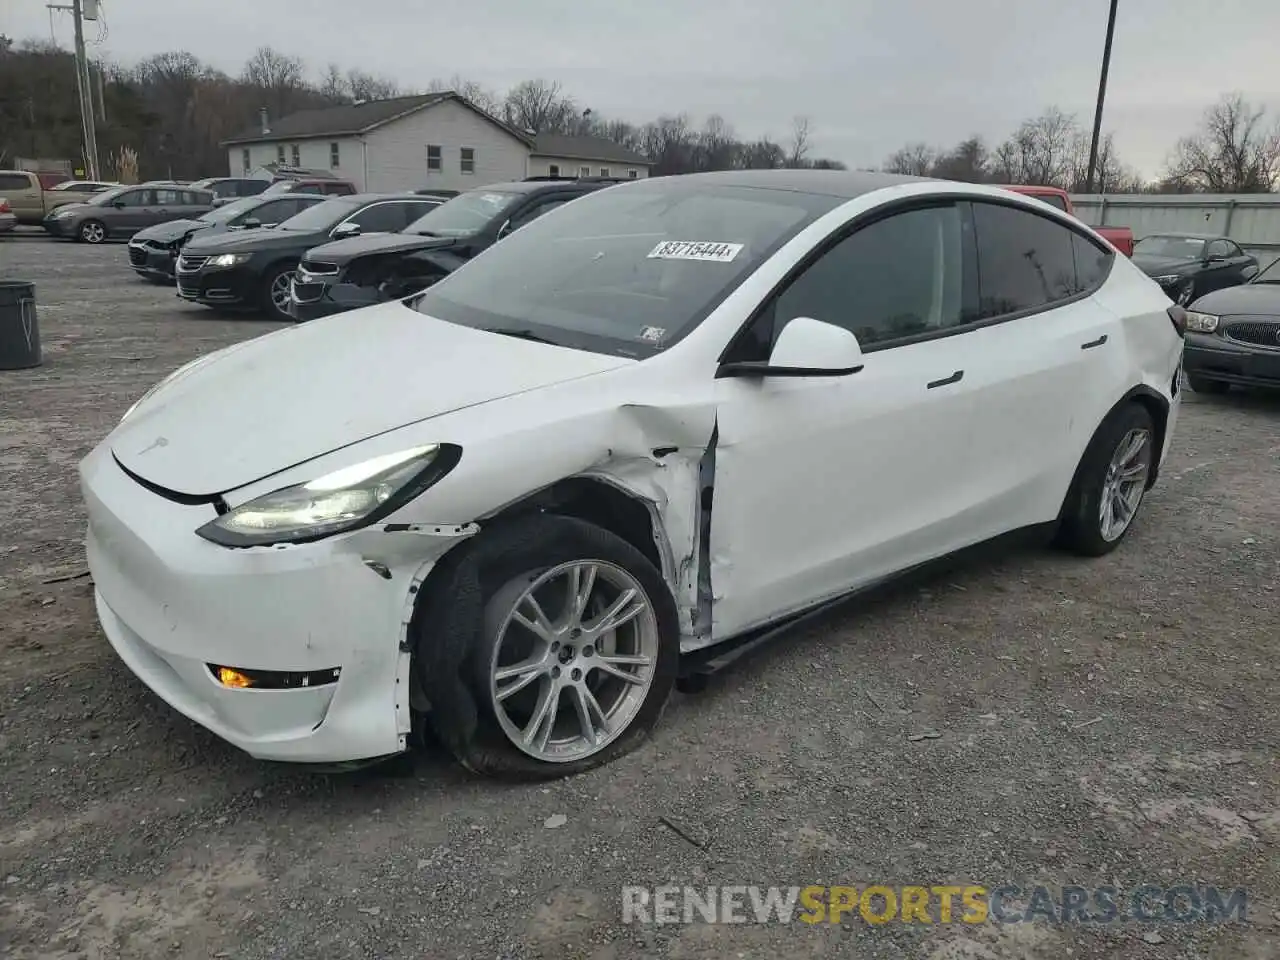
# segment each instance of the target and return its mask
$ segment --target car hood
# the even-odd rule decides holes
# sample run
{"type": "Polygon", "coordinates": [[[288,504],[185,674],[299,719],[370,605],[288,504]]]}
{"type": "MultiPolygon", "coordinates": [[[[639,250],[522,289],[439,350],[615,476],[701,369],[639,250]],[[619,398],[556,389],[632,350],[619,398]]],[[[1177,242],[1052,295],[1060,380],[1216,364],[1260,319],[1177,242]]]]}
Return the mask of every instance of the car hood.
{"type": "Polygon", "coordinates": [[[251,253],[279,249],[290,249],[305,248],[327,234],[314,234],[263,227],[245,230],[224,232],[209,236],[201,234],[194,238],[184,249],[184,254],[191,256],[208,256],[225,253],[251,253]]]}
{"type": "Polygon", "coordinates": [[[1191,306],[1193,310],[1222,316],[1241,315],[1264,316],[1280,316],[1280,283],[1251,283],[1225,288],[1209,293],[1195,301],[1191,306]]]}
{"type": "Polygon", "coordinates": [[[342,265],[365,255],[402,252],[449,247],[457,242],[451,238],[434,238],[417,234],[387,233],[345,239],[323,244],[308,251],[307,259],[342,265]]]}
{"type": "Polygon", "coordinates": [[[1199,259],[1176,258],[1136,254],[1131,258],[1133,263],[1150,276],[1177,273],[1187,269],[1198,267],[1200,263],[1199,259]]]}
{"type": "Polygon", "coordinates": [[[148,240],[161,243],[169,243],[180,238],[193,231],[204,231],[214,226],[208,223],[191,219],[181,219],[158,224],[144,229],[135,233],[133,239],[143,241],[148,240]]]}
{"type": "MultiPolygon", "coordinates": [[[[426,316],[396,301],[288,328],[215,352],[158,389],[115,429],[109,441],[114,456],[128,471],[161,488],[186,496],[207,497],[228,492],[375,435],[471,406],[633,364],[636,360],[538,343],[460,326],[426,316]]],[[[465,443],[465,437],[440,437],[440,441],[465,443]]]]}
{"type": "Polygon", "coordinates": [[[78,202],[62,203],[51,209],[49,214],[60,213],[67,211],[81,213],[87,210],[94,209],[92,205],[82,201],[78,202]]]}

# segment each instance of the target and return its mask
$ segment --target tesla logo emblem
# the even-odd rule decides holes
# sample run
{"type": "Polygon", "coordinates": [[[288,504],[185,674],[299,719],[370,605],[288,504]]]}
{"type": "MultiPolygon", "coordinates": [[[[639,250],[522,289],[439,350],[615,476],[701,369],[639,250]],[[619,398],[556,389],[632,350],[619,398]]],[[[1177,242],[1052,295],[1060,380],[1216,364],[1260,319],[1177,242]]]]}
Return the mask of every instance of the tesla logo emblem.
{"type": "Polygon", "coordinates": [[[168,443],[167,439],[163,437],[159,437],[150,445],[140,451],[137,455],[140,456],[149,452],[154,449],[166,447],[168,443]]]}

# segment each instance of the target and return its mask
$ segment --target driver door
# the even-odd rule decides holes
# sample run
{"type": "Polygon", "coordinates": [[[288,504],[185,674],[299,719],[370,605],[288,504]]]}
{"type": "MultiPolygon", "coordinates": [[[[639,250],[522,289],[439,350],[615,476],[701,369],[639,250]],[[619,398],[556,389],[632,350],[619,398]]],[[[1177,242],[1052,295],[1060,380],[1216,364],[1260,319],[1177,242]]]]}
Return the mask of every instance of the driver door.
{"type": "Polygon", "coordinates": [[[982,363],[963,328],[973,278],[971,232],[966,209],[950,203],[894,213],[826,244],[816,257],[767,301],[725,357],[732,360],[766,359],[779,332],[792,318],[804,316],[847,327],[857,335],[865,356],[862,370],[843,377],[717,379],[718,425],[710,535],[713,638],[727,638],[973,542],[964,514],[977,497],[967,450],[974,400],[963,372],[982,363]]]}

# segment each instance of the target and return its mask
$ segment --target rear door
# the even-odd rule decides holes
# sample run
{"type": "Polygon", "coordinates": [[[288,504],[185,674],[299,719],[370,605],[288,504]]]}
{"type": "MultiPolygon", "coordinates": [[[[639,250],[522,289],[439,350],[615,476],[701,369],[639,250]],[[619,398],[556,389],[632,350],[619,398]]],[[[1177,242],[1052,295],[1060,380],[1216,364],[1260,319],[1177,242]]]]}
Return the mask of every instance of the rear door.
{"type": "Polygon", "coordinates": [[[1053,518],[1058,512],[1082,451],[1103,417],[1130,384],[1125,345],[1118,319],[1091,297],[1109,274],[1116,255],[1059,219],[1018,205],[984,201],[972,203],[978,270],[977,328],[969,337],[984,361],[974,366],[972,383],[974,410],[969,451],[980,496],[974,499],[974,518],[988,537],[1053,518]]]}
{"type": "Polygon", "coordinates": [[[131,234],[156,222],[154,218],[155,198],[156,190],[149,188],[139,188],[122,192],[112,200],[110,205],[104,212],[103,219],[110,234],[118,236],[131,234]]]}
{"type": "Polygon", "coordinates": [[[183,191],[173,188],[156,188],[151,193],[150,203],[145,207],[145,221],[139,226],[148,226],[184,217],[187,211],[183,201],[183,191]]]}

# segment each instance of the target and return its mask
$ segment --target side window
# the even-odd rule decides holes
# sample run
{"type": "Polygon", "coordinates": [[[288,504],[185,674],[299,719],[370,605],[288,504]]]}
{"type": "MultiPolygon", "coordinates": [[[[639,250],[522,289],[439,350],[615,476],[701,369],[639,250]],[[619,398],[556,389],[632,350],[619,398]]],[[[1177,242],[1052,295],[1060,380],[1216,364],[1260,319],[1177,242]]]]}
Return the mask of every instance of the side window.
{"type": "Polygon", "coordinates": [[[905,211],[870,224],[837,243],[795,279],[777,297],[771,306],[773,339],[795,317],[808,317],[848,328],[857,336],[863,347],[951,327],[965,322],[964,299],[965,283],[963,222],[959,206],[950,205],[905,211]]]}
{"type": "Polygon", "coordinates": [[[1208,245],[1207,254],[1208,258],[1228,258],[1234,255],[1231,250],[1231,244],[1225,240],[1219,239],[1213,241],[1208,245]]]}
{"type": "Polygon", "coordinates": [[[27,177],[21,175],[7,174],[0,174],[0,190],[12,191],[15,190],[24,190],[29,188],[30,182],[27,177]]]}
{"type": "Polygon", "coordinates": [[[532,205],[511,219],[511,230],[519,228],[540,217],[546,213],[564,204],[571,198],[562,196],[532,205]]]}
{"type": "Polygon", "coordinates": [[[1227,245],[1228,251],[1227,255],[1230,257],[1241,257],[1245,256],[1244,252],[1238,245],[1231,241],[1225,241],[1227,245]]]}
{"type": "Polygon", "coordinates": [[[160,206],[176,206],[181,205],[182,195],[180,191],[168,189],[159,189],[154,191],[154,199],[151,205],[160,206]]]}
{"type": "Polygon", "coordinates": [[[1072,238],[1078,286],[1082,290],[1090,290],[1101,284],[1109,273],[1114,259],[1113,253],[1100,247],[1079,234],[1072,233],[1072,238]]]}
{"type": "Polygon", "coordinates": [[[141,207],[153,205],[156,191],[150,190],[134,190],[123,193],[117,196],[114,202],[119,203],[126,207],[141,207]]]}
{"type": "Polygon", "coordinates": [[[989,203],[973,203],[973,211],[977,250],[979,303],[977,319],[986,319],[1046,306],[1082,291],[1077,277],[1073,241],[1074,232],[1050,219],[1019,208],[989,203]]]}
{"type": "Polygon", "coordinates": [[[1043,194],[1036,197],[1036,198],[1064,212],[1067,212],[1067,206],[1065,201],[1059,194],[1043,194]]]}
{"type": "Polygon", "coordinates": [[[394,229],[398,231],[403,229],[423,216],[439,205],[439,203],[423,201],[409,201],[398,205],[401,213],[401,224],[394,229]]]}
{"type": "Polygon", "coordinates": [[[282,199],[267,202],[244,214],[237,218],[237,223],[249,219],[257,220],[262,224],[274,224],[279,223],[298,212],[297,207],[297,201],[292,199],[282,199]]]}
{"type": "Polygon", "coordinates": [[[366,208],[349,218],[349,222],[359,224],[363,233],[386,232],[396,232],[406,226],[404,205],[399,203],[383,202],[366,208]]]}

